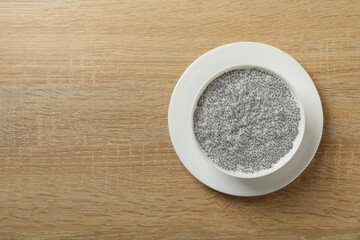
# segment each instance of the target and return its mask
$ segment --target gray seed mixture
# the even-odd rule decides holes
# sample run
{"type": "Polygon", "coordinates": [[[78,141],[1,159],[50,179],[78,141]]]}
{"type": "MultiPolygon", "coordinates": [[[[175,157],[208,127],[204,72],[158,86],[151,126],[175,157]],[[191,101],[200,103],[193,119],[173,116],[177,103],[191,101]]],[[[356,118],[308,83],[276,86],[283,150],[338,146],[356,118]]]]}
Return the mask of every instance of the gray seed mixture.
{"type": "Polygon", "coordinates": [[[193,121],[195,135],[199,144],[209,159],[222,168],[234,172],[252,173],[270,168],[291,150],[295,139],[299,132],[300,110],[295,99],[287,85],[277,77],[264,71],[256,69],[240,69],[227,72],[218,77],[210,83],[200,97],[195,110],[193,121]]]}

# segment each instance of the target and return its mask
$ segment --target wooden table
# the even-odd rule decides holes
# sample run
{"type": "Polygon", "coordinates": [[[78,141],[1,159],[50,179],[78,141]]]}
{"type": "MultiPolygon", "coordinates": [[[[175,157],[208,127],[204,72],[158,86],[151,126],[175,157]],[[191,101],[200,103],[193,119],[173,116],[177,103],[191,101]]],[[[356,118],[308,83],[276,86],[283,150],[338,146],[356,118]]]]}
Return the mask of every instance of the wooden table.
{"type": "Polygon", "coordinates": [[[0,239],[265,239],[360,239],[360,1],[97,1],[5,1],[0,4],[0,239]],[[260,197],[244,198],[228,196],[212,190],[198,182],[183,166],[172,148],[167,127],[167,113],[170,96],[179,77],[190,63],[207,51],[220,45],[240,41],[256,41],[273,45],[287,52],[301,63],[313,79],[322,99],[325,121],[323,138],[317,154],[311,164],[298,179],[280,191],[260,197]]]}

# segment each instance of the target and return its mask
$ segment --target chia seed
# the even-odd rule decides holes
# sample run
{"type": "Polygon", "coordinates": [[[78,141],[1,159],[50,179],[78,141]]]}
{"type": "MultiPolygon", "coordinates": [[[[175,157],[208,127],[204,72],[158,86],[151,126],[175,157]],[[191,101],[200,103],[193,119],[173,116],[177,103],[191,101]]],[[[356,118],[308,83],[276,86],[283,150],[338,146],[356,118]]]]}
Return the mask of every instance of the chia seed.
{"type": "Polygon", "coordinates": [[[253,69],[240,69],[228,71],[212,81],[199,98],[193,117],[193,125],[196,138],[205,155],[214,163],[225,170],[236,172],[252,173],[271,168],[275,164],[293,148],[293,143],[299,132],[300,109],[290,89],[283,81],[273,74],[255,68],[253,69]]]}

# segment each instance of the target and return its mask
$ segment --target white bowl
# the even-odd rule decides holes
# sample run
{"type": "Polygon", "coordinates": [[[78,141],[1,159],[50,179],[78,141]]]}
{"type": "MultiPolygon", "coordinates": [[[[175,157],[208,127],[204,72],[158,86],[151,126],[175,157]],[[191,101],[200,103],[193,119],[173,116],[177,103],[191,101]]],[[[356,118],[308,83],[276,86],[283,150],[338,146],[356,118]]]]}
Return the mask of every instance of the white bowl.
{"type": "Polygon", "coordinates": [[[251,173],[246,173],[239,171],[236,172],[227,170],[215,164],[212,160],[208,158],[206,154],[201,147],[196,138],[195,134],[194,129],[192,129],[193,135],[192,134],[193,140],[196,144],[196,146],[208,163],[216,169],[228,175],[239,178],[255,178],[262,177],[266,175],[270,174],[278,170],[282,167],[291,159],[298,149],[300,145],[303,138],[305,126],[305,113],[301,102],[294,88],[291,84],[286,78],[282,77],[280,73],[275,72],[263,66],[259,65],[240,65],[229,67],[219,71],[215,74],[205,81],[198,91],[193,102],[192,109],[192,123],[195,110],[197,106],[198,101],[200,97],[210,83],[218,77],[223,74],[229,71],[237,69],[253,69],[253,68],[265,71],[276,76],[281,80],[288,86],[296,101],[300,110],[300,115],[299,130],[298,134],[293,143],[293,148],[275,164],[273,164],[271,168],[251,173]]]}

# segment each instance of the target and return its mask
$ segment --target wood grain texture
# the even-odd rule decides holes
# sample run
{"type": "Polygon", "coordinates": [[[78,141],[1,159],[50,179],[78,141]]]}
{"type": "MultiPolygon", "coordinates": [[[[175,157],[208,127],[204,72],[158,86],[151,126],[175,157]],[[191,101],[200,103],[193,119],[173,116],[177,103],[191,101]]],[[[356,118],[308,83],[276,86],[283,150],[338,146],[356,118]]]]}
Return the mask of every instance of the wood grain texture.
{"type": "Polygon", "coordinates": [[[360,1],[42,1],[0,1],[0,239],[308,239],[360,239],[360,1]],[[189,64],[206,51],[221,45],[239,41],[257,41],[273,45],[287,52],[301,63],[313,79],[322,99],[325,121],[323,139],[314,160],[299,178],[280,191],[262,197],[240,198],[225,195],[207,188],[191,176],[182,165],[172,148],[167,129],[167,110],[172,91],[179,77],[189,64]]]}

